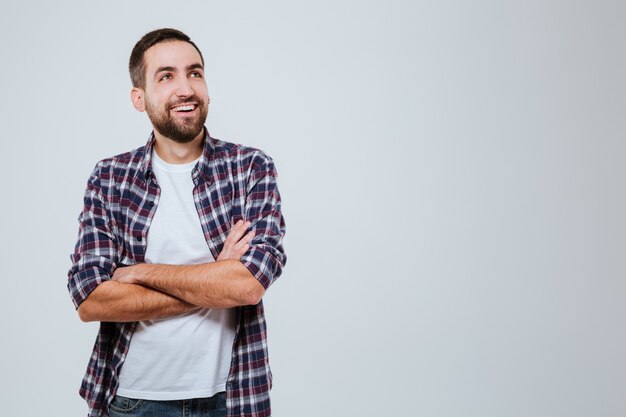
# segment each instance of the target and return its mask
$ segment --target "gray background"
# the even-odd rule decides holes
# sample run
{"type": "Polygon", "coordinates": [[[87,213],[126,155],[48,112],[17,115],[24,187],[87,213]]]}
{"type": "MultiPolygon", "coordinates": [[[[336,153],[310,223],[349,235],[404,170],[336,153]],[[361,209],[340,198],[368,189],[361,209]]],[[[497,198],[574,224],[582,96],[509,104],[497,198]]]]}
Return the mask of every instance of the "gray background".
{"type": "Polygon", "coordinates": [[[2,188],[0,257],[2,261],[0,386],[2,415],[84,415],[87,407],[77,393],[98,325],[80,323],[64,286],[86,179],[97,160],[143,145],[151,128],[146,116],[132,109],[126,67],[132,45],[147,31],[169,25],[186,31],[205,53],[211,102],[208,125],[213,136],[265,149],[276,160],[288,229],[286,244],[289,260],[283,276],[266,295],[271,357],[275,378],[273,401],[275,416],[621,416],[626,415],[625,255],[626,5],[623,1],[322,1],[310,2],[277,1],[201,2],[3,2],[0,16],[2,188]]]}

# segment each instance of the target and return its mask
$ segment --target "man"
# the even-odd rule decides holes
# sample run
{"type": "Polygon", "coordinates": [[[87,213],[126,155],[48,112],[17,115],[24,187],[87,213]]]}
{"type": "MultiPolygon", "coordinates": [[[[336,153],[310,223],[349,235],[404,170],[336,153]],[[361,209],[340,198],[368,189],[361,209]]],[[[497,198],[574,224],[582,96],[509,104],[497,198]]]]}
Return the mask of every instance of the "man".
{"type": "Polygon", "coordinates": [[[132,83],[131,98],[137,111],[146,111],[154,128],[147,144],[133,151],[100,161],[89,179],[79,220],[79,234],[68,276],[68,288],[81,320],[102,322],[80,392],[89,405],[89,416],[236,416],[261,417],[270,415],[269,391],[273,382],[267,355],[266,328],[261,297],[281,272],[286,260],[282,245],[285,228],[273,161],[261,151],[211,138],[204,127],[209,103],[202,54],[186,34],[173,29],[161,29],[146,34],[133,48],[129,65],[132,83]]]}

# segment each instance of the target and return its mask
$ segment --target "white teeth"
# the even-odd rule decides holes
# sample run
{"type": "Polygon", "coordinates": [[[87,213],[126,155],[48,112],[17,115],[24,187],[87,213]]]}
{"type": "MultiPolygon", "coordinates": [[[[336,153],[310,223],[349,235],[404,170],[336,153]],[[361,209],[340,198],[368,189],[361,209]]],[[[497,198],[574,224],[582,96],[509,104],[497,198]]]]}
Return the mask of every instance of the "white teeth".
{"type": "Polygon", "coordinates": [[[184,106],[179,106],[172,109],[175,111],[185,111],[189,110],[189,111],[194,109],[194,106],[192,105],[182,105],[184,106]]]}

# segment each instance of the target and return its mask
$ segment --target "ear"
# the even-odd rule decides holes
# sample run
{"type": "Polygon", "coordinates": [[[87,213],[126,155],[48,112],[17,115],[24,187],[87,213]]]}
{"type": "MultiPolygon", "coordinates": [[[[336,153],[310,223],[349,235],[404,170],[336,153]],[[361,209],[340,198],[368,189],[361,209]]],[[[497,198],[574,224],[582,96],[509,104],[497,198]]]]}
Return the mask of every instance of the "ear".
{"type": "Polygon", "coordinates": [[[131,98],[133,105],[137,111],[141,112],[145,111],[145,105],[144,90],[140,88],[134,86],[131,90],[131,98]]]}

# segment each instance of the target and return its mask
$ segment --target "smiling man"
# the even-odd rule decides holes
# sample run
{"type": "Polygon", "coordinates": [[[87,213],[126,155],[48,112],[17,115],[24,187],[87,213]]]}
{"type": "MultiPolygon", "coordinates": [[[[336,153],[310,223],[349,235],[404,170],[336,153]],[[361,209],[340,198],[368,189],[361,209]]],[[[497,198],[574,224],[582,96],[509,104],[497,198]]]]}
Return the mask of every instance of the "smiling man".
{"type": "Polygon", "coordinates": [[[128,66],[132,82],[131,99],[136,110],[147,113],[154,129],[145,146],[98,162],[88,181],[83,209],[79,217],[79,234],[68,276],[68,288],[82,321],[100,321],[99,332],[79,394],[88,402],[89,416],[223,416],[262,417],[271,415],[269,396],[272,380],[267,351],[266,330],[262,298],[268,287],[278,278],[287,259],[281,246],[285,229],[273,160],[261,151],[211,138],[204,125],[210,101],[204,75],[204,60],[198,47],[183,33],[173,29],[161,29],[146,34],[133,48],[128,66]]]}

